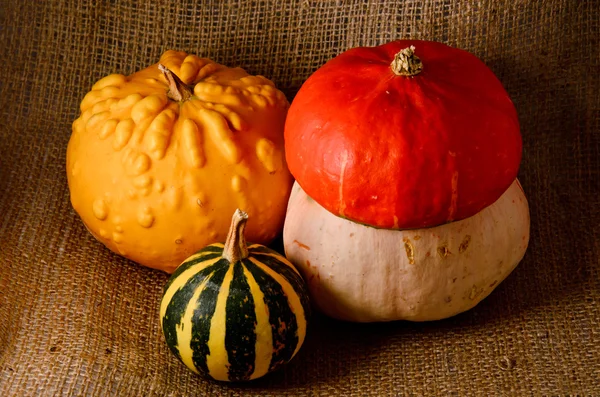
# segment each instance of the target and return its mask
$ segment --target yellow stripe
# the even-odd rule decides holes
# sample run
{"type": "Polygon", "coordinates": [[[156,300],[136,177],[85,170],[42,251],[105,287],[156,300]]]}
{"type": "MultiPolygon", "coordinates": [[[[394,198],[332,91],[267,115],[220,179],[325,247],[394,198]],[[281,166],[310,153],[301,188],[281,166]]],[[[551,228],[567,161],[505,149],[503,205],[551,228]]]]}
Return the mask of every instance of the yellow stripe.
{"type": "MultiPolygon", "coordinates": [[[[201,293],[210,279],[209,275],[195,291],[187,306],[184,314],[181,319],[181,322],[176,326],[177,342],[177,346],[181,359],[186,365],[188,367],[198,373],[199,373],[193,362],[193,350],[191,349],[192,329],[192,320],[195,309],[196,309],[198,300],[201,293]]],[[[213,263],[219,260],[221,258],[216,258],[215,260],[209,261],[213,263]]]]}
{"type": "MultiPolygon", "coordinates": [[[[285,278],[281,275],[259,261],[255,258],[249,257],[250,261],[259,267],[268,274],[281,285],[284,292],[288,299],[291,308],[295,315],[298,328],[298,343],[292,357],[296,355],[304,341],[307,326],[305,313],[299,297],[293,288],[285,278]]],[[[275,256],[273,255],[266,254],[270,256],[275,256]]]]}
{"type": "MultiPolygon", "coordinates": [[[[217,258],[195,264],[180,274],[173,282],[165,292],[161,302],[160,313],[161,323],[166,313],[167,307],[171,301],[175,293],[182,287],[195,275],[204,268],[213,264],[222,258],[217,256],[217,258]]],[[[202,253],[200,254],[196,254],[185,261],[196,259],[212,253],[202,253]]]]}
{"type": "Polygon", "coordinates": [[[255,332],[257,340],[255,350],[256,357],[255,362],[255,367],[250,379],[255,379],[265,375],[268,371],[273,352],[273,348],[272,329],[269,320],[269,312],[264,300],[264,295],[250,272],[244,266],[244,273],[246,277],[254,300],[256,317],[257,321],[255,332]]]}
{"type": "MultiPolygon", "coordinates": [[[[257,251],[250,253],[254,256],[262,255],[267,256],[274,258],[283,263],[284,263],[292,269],[298,274],[300,275],[299,271],[296,268],[287,258],[282,255],[276,253],[256,252],[257,251]]],[[[261,247],[265,247],[258,244],[253,244],[248,247],[248,249],[256,248],[261,247]]]]}
{"type": "Polygon", "coordinates": [[[230,290],[230,284],[233,277],[233,272],[234,266],[230,266],[221,286],[218,296],[214,314],[211,323],[208,344],[210,354],[207,356],[206,361],[210,376],[215,379],[224,381],[228,380],[228,356],[225,345],[226,319],[226,303],[230,290]]]}

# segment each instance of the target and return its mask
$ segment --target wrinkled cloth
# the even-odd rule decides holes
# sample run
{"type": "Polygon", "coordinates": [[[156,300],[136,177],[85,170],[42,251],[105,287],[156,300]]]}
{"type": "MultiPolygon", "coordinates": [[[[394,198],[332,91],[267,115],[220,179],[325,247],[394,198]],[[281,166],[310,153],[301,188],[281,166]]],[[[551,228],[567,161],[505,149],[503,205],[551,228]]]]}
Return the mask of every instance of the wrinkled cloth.
{"type": "Polygon", "coordinates": [[[0,396],[91,395],[122,396],[442,396],[598,395],[600,388],[600,22],[600,8],[595,1],[486,0],[477,2],[452,0],[226,1],[165,0],[149,1],[4,0],[0,4],[0,282],[0,396]],[[130,74],[155,63],[166,49],[182,50],[268,77],[292,100],[303,81],[322,64],[350,47],[378,45],[400,37],[436,40],[473,52],[494,71],[515,103],[521,124],[524,148],[519,176],[531,208],[531,241],[526,256],[513,273],[483,302],[470,311],[447,320],[428,323],[347,324],[316,315],[310,325],[306,343],[292,362],[280,371],[246,385],[214,383],[192,373],[169,352],[159,327],[158,308],[167,274],[140,266],[110,252],[90,235],[70,205],[65,166],[66,147],[84,95],[98,79],[112,73],[130,74]]]}

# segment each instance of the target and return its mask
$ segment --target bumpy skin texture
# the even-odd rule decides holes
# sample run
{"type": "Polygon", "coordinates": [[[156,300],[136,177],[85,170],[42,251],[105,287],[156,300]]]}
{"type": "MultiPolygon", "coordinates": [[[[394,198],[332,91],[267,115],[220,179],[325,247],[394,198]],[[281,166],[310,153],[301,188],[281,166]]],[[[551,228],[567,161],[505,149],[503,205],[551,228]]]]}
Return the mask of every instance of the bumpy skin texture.
{"type": "Polygon", "coordinates": [[[332,317],[348,321],[367,322],[402,320],[423,321],[443,319],[470,309],[491,293],[511,272],[524,256],[529,242],[530,222],[528,204],[520,183],[516,179],[506,192],[494,203],[472,217],[432,228],[409,230],[378,229],[358,224],[333,215],[313,200],[296,183],[292,191],[284,228],[284,244],[286,256],[301,272],[308,285],[312,301],[319,310],[332,317]]]}
{"type": "Polygon", "coordinates": [[[518,119],[514,106],[498,79],[484,63],[470,53],[437,42],[406,40],[392,42],[379,47],[351,49],[328,62],[308,78],[292,102],[285,125],[286,156],[290,170],[307,194],[332,213],[357,222],[383,228],[399,229],[429,227],[470,217],[497,200],[516,178],[521,157],[522,145],[518,119]],[[423,63],[422,72],[412,77],[397,76],[390,67],[396,53],[410,46],[415,46],[415,53],[423,63]]]}
{"type": "Polygon", "coordinates": [[[283,127],[289,104],[284,95],[267,79],[261,76],[251,76],[239,68],[229,68],[209,60],[180,52],[167,51],[159,61],[193,89],[193,96],[187,101],[177,102],[167,97],[169,85],[156,64],[130,76],[110,75],[97,82],[81,102],[81,115],[74,123],[67,151],[67,172],[72,205],[92,234],[110,249],[138,263],[170,273],[187,257],[208,244],[225,240],[231,215],[237,207],[246,211],[253,219],[246,232],[250,241],[266,244],[282,229],[286,206],[293,180],[287,168],[283,149],[283,127]]]}

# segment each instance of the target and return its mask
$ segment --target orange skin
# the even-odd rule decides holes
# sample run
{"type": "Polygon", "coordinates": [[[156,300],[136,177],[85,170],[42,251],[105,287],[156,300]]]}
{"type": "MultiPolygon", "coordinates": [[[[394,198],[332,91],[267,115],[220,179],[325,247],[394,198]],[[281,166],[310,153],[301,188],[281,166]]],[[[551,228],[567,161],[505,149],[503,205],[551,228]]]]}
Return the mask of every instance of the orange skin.
{"type": "Polygon", "coordinates": [[[332,213],[357,222],[381,228],[404,229],[430,227],[470,217],[496,201],[516,178],[521,158],[522,144],[518,119],[514,106],[499,80],[483,62],[470,53],[435,42],[411,40],[402,40],[376,47],[351,49],[326,63],[305,82],[292,102],[285,125],[286,156],[289,169],[307,194],[332,213]],[[422,72],[411,77],[396,75],[390,66],[396,54],[410,46],[415,46],[415,53],[422,61],[422,72]]]}
{"type": "Polygon", "coordinates": [[[239,68],[229,68],[209,60],[180,52],[167,51],[159,61],[193,90],[187,100],[178,101],[168,98],[169,86],[157,63],[130,76],[110,75],[97,82],[81,102],[81,115],[73,124],[73,131],[67,150],[67,172],[72,205],[92,234],[113,251],[143,265],[171,273],[183,260],[207,244],[225,241],[232,213],[238,208],[246,211],[253,220],[246,230],[248,241],[263,244],[270,242],[282,229],[286,206],[293,180],[287,168],[283,151],[283,126],[289,105],[284,95],[267,79],[261,76],[251,76],[239,68]]]}

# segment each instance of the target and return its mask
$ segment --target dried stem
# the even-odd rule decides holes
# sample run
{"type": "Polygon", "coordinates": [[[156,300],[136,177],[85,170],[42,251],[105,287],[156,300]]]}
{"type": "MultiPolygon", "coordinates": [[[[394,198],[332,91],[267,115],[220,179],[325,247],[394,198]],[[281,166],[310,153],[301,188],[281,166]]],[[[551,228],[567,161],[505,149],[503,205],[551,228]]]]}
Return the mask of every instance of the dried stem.
{"type": "Polygon", "coordinates": [[[222,256],[232,264],[248,257],[249,255],[244,234],[246,223],[248,219],[248,214],[237,208],[233,216],[227,239],[226,240],[222,256]]]}
{"type": "Polygon", "coordinates": [[[193,94],[191,88],[181,81],[178,76],[162,64],[159,64],[158,67],[165,77],[169,85],[168,97],[173,100],[179,102],[188,100],[193,94]]]}
{"type": "Polygon", "coordinates": [[[391,64],[391,69],[396,75],[408,77],[412,77],[418,74],[422,71],[423,65],[421,61],[414,53],[415,48],[413,45],[402,50],[396,54],[394,59],[391,64]]]}

